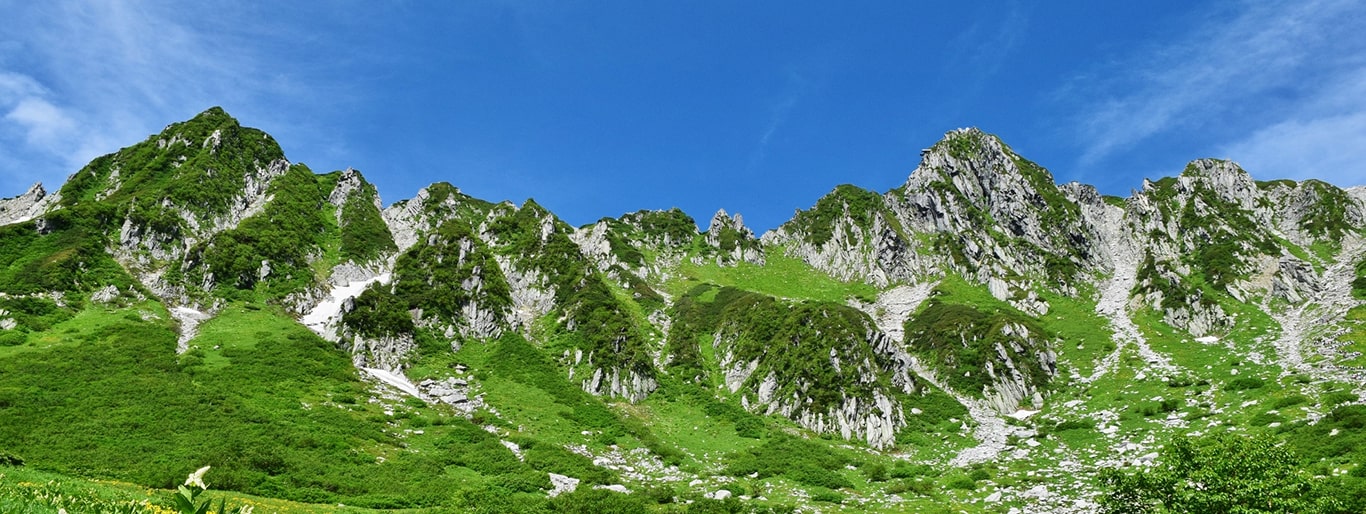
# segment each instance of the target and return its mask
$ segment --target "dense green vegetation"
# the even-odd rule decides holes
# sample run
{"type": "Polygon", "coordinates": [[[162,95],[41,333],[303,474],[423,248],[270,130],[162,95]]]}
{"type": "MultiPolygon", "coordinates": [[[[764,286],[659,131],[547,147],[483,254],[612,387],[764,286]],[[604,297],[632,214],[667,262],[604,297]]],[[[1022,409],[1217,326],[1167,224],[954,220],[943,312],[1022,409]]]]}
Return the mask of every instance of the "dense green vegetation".
{"type": "Polygon", "coordinates": [[[0,227],[0,291],[10,294],[27,295],[55,292],[73,293],[86,292],[108,285],[126,289],[134,283],[113,258],[106,253],[103,237],[83,220],[67,212],[59,211],[45,218],[45,231],[40,232],[34,221],[0,227]]]}
{"type": "Polygon", "coordinates": [[[925,306],[907,320],[904,325],[907,344],[911,352],[923,356],[939,370],[949,386],[963,393],[981,395],[984,389],[993,385],[993,378],[985,372],[989,363],[1001,374],[1007,369],[998,352],[1005,352],[1029,384],[1043,389],[1055,371],[1039,357],[1049,351],[1055,337],[1035,320],[1003,303],[975,301],[955,293],[956,285],[948,284],[937,289],[925,306]]]}
{"type": "Polygon", "coordinates": [[[1102,503],[1106,512],[1123,513],[1148,512],[1227,512],[1231,513],[1284,512],[1304,513],[1355,512],[1360,510],[1346,510],[1327,481],[1313,477],[1300,468],[1297,457],[1270,438],[1223,434],[1196,438],[1178,437],[1166,446],[1155,469],[1127,473],[1111,470],[1104,477],[1109,490],[1102,503]]]}
{"type": "Polygon", "coordinates": [[[865,314],[845,305],[815,301],[789,303],[772,297],[728,287],[700,285],[678,300],[674,307],[673,322],[666,344],[673,372],[688,380],[700,380],[718,363],[706,361],[704,354],[726,355],[734,363],[758,363],[743,386],[748,395],[758,391],[762,382],[771,375],[778,381],[772,394],[775,399],[803,398],[804,402],[797,410],[822,414],[848,397],[870,400],[875,391],[889,397],[909,384],[892,384],[886,371],[892,368],[891,356],[874,349],[867,339],[873,325],[865,314]]]}
{"type": "Polygon", "coordinates": [[[397,250],[393,237],[383,219],[380,211],[374,206],[379,195],[373,185],[365,181],[361,191],[348,197],[341,207],[339,228],[340,238],[340,255],[342,259],[357,262],[368,262],[397,250]]]}
{"type": "MultiPolygon", "coordinates": [[[[121,311],[105,311],[54,327],[69,335],[70,342],[0,360],[0,451],[19,456],[26,465],[77,475],[117,478],[156,487],[172,487],[197,465],[212,465],[215,488],[295,500],[390,508],[445,504],[463,490],[515,495],[537,492],[550,486],[545,472],[571,473],[598,484],[614,478],[582,457],[525,437],[526,461],[519,460],[492,434],[462,418],[404,404],[390,416],[353,400],[365,391],[346,355],[276,312],[233,307],[205,326],[190,353],[176,357],[173,333],[161,325],[127,319],[121,311]],[[422,427],[427,434],[419,452],[404,449],[413,443],[394,425],[422,427]]],[[[647,429],[621,420],[582,391],[569,385],[534,348],[512,335],[500,342],[493,372],[516,380],[555,382],[546,389],[560,392],[576,421],[615,433],[650,440],[647,429]]]]}
{"type": "Polygon", "coordinates": [[[395,264],[394,278],[390,286],[374,285],[356,299],[356,308],[344,315],[343,323],[349,328],[367,336],[390,336],[413,333],[413,323],[408,311],[420,309],[424,316],[455,324],[461,323],[464,317],[462,310],[471,303],[500,317],[510,308],[511,300],[507,283],[492,255],[481,240],[460,223],[448,221],[400,257],[395,264]]]}
{"type": "Polygon", "coordinates": [[[674,208],[667,211],[651,211],[643,210],[624,215],[618,219],[604,218],[598,222],[607,224],[606,236],[612,253],[621,263],[634,267],[647,265],[647,253],[654,249],[679,251],[689,248],[695,241],[698,234],[695,220],[679,209],[674,208]]]}
{"type": "Polygon", "coordinates": [[[823,273],[816,272],[801,259],[784,255],[783,248],[767,248],[764,265],[742,262],[729,266],[721,266],[711,261],[701,265],[688,262],[680,263],[677,277],[664,286],[671,295],[683,295],[699,284],[708,283],[728,286],[783,298],[837,302],[841,303],[852,297],[867,302],[874,301],[878,292],[875,287],[859,281],[843,282],[823,273]]]}
{"type": "Polygon", "coordinates": [[[253,173],[284,157],[280,148],[270,136],[259,130],[244,127],[220,108],[214,107],[187,121],[170,125],[163,132],[135,145],[96,159],[72,176],[61,190],[63,207],[73,207],[90,204],[93,199],[134,212],[150,212],[152,216],[165,216],[166,205],[185,209],[203,221],[226,214],[233,207],[232,198],[243,191],[247,173],[253,173]],[[102,199],[101,195],[115,184],[118,189],[102,199]]]}
{"type": "Polygon", "coordinates": [[[279,298],[308,286],[318,280],[310,264],[321,256],[323,242],[333,228],[330,209],[325,209],[328,194],[322,188],[317,177],[304,165],[296,164],[272,183],[267,193],[274,197],[261,213],[246,219],[238,227],[219,233],[211,240],[191,250],[187,263],[187,275],[193,283],[204,283],[203,273],[210,273],[218,287],[253,291],[259,283],[268,298],[279,298]]]}
{"type": "Polygon", "coordinates": [[[877,215],[887,219],[894,217],[883,213],[886,209],[881,195],[849,184],[842,184],[821,198],[811,209],[797,212],[791,220],[785,224],[784,228],[796,234],[800,234],[806,242],[818,246],[823,245],[830,240],[838,222],[845,219],[852,221],[854,229],[867,230],[871,228],[874,219],[877,215]]]}
{"type": "Polygon", "coordinates": [[[732,456],[726,472],[733,476],[755,475],[759,478],[782,476],[801,484],[828,489],[854,488],[852,482],[842,474],[843,467],[851,463],[850,457],[825,446],[777,432],[769,438],[762,445],[732,456]]]}

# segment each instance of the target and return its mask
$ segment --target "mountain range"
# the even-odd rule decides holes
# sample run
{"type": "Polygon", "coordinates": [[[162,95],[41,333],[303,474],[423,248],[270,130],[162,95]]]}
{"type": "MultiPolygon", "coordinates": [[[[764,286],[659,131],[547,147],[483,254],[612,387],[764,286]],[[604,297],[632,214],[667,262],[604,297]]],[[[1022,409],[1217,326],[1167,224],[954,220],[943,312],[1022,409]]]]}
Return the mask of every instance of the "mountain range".
{"type": "Polygon", "coordinates": [[[1099,509],[1107,470],[1152,468],[1171,439],[1227,432],[1270,437],[1296,452],[1302,472],[1366,490],[1362,392],[1366,387],[1366,188],[1343,188],[1320,181],[1257,181],[1232,161],[1202,159],[1121,199],[1080,183],[1057,184],[1050,172],[979,129],[955,129],[927,148],[903,186],[882,193],[842,184],[774,230],[756,235],[739,216],[718,210],[705,225],[681,210],[635,212],[574,228],[534,201],[490,203],[441,181],[386,207],[375,187],[353,168],[321,174],[289,160],[273,138],[214,108],[86,165],[52,194],[39,185],[0,204],[0,456],[25,465],[9,473],[55,473],[67,480],[112,479],[163,489],[207,463],[214,488],[303,504],[469,511],[565,511],[622,501],[629,511],[872,510],[876,511],[1091,512],[1099,509]]]}

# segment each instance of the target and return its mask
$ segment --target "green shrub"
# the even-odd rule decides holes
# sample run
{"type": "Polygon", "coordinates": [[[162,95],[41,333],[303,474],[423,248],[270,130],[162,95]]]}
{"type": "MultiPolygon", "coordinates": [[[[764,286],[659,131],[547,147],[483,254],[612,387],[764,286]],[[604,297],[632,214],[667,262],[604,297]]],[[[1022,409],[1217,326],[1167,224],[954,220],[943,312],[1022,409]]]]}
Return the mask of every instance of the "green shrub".
{"type": "Polygon", "coordinates": [[[988,480],[991,478],[991,474],[987,470],[978,468],[971,471],[968,476],[970,480],[977,481],[988,480]]]}
{"type": "Polygon", "coordinates": [[[1328,393],[1323,396],[1322,401],[1325,405],[1334,406],[1357,401],[1359,397],[1356,393],[1345,391],[1337,391],[1328,393]]]}
{"type": "Polygon", "coordinates": [[[977,486],[975,481],[967,475],[961,474],[952,474],[944,479],[944,486],[949,489],[968,490],[974,490],[977,486]]]}
{"type": "Polygon", "coordinates": [[[1228,382],[1226,388],[1229,391],[1240,391],[1258,389],[1265,385],[1265,381],[1259,378],[1253,377],[1239,377],[1228,382]]]}
{"type": "Polygon", "coordinates": [[[845,495],[836,491],[825,489],[817,489],[811,492],[811,499],[816,502],[819,502],[835,504],[842,504],[845,499],[845,495]]]}
{"type": "Polygon", "coordinates": [[[875,461],[864,464],[861,470],[869,482],[886,482],[889,478],[889,470],[885,463],[875,461]]]}
{"type": "Polygon", "coordinates": [[[16,330],[6,330],[4,331],[0,331],[0,346],[19,346],[25,344],[27,340],[27,335],[16,330]]]}
{"type": "Polygon", "coordinates": [[[1310,400],[1307,396],[1300,394],[1295,394],[1277,399],[1273,404],[1274,409],[1281,409],[1306,403],[1310,400]]]}

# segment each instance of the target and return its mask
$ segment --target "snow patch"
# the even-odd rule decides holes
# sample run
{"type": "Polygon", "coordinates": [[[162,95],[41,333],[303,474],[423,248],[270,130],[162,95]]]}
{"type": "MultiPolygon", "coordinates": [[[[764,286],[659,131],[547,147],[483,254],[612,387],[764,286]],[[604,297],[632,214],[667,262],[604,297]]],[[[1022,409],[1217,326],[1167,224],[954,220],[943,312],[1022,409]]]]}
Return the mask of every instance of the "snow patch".
{"type": "Polygon", "coordinates": [[[364,367],[359,368],[373,377],[399,390],[416,398],[422,399],[419,389],[405,376],[400,373],[377,368],[369,368],[364,367]]]}
{"type": "Polygon", "coordinates": [[[180,335],[177,341],[177,354],[184,354],[188,349],[188,342],[194,338],[197,334],[197,328],[199,324],[212,318],[212,315],[203,312],[189,307],[174,307],[170,309],[170,315],[180,323],[180,335]]]}
{"type": "Polygon", "coordinates": [[[383,273],[368,279],[353,281],[332,288],[328,296],[302,316],[301,322],[311,330],[326,339],[333,341],[337,339],[336,328],[342,316],[342,307],[346,301],[359,295],[372,284],[378,282],[384,284],[388,284],[391,278],[391,273],[383,273]]]}

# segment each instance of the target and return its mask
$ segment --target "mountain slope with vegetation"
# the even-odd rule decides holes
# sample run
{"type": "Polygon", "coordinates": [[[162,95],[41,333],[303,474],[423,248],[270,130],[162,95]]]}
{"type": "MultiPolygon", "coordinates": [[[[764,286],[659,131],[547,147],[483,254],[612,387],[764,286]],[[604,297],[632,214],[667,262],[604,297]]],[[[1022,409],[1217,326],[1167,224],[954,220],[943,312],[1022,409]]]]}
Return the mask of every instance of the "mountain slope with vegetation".
{"type": "Polygon", "coordinates": [[[1203,159],[1124,198],[1102,196],[1091,186],[1063,183],[989,133],[960,128],[928,148],[903,186],[881,193],[842,184],[775,230],[757,236],[738,215],[718,211],[703,230],[682,210],[636,212],[575,228],[533,201],[494,203],[439,182],[385,208],[378,190],[353,168],[321,174],[288,159],[274,139],[215,108],[83,167],[56,194],[39,187],[0,203],[0,475],[1,505],[25,511],[157,512],[174,506],[172,487],[206,464],[211,495],[269,512],[414,509],[419,512],[716,512],[843,511],[1008,512],[1176,511],[1212,505],[1199,489],[1162,486],[1264,465],[1225,462],[1222,448],[1241,448],[1284,478],[1273,492],[1255,481],[1217,481],[1223,500],[1268,511],[1358,512],[1366,475],[1360,416],[1366,384],[1366,194],[1318,181],[1255,181],[1233,162],[1203,159]]]}

